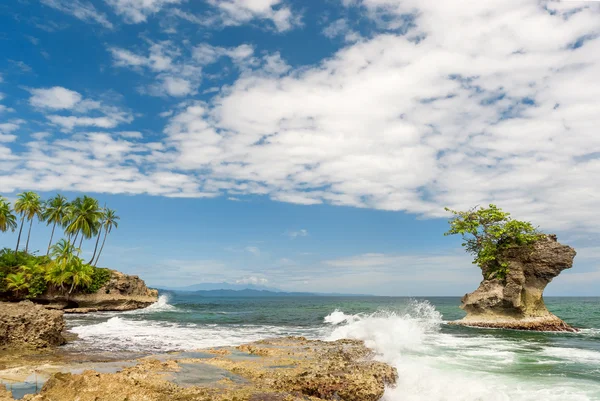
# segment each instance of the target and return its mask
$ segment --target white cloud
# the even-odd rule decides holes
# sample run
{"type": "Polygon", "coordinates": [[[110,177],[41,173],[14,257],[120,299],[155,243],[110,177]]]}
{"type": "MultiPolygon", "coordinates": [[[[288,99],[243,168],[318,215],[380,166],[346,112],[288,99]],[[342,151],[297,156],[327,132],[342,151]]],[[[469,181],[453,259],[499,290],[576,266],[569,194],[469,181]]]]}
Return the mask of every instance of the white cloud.
{"type": "Polygon", "coordinates": [[[85,99],[77,92],[61,87],[30,89],[31,95],[29,102],[31,106],[41,109],[44,113],[49,111],[53,112],[66,111],[76,114],[67,116],[63,115],[51,114],[45,116],[52,124],[60,126],[64,131],[68,132],[78,127],[114,128],[120,124],[132,122],[133,117],[130,113],[123,111],[116,107],[103,104],[102,102],[89,99],[85,99]],[[93,113],[97,115],[80,115],[80,114],[93,113]]]}
{"type": "MultiPolygon", "coordinates": [[[[318,65],[274,70],[287,64],[247,56],[260,62],[247,68],[232,85],[222,89],[212,103],[188,102],[177,108],[164,129],[164,148],[138,159],[145,165],[133,171],[124,166],[129,175],[128,184],[106,185],[107,190],[130,192],[192,196],[261,194],[280,201],[310,205],[320,203],[403,211],[428,216],[442,216],[444,206],[463,208],[494,202],[514,213],[515,217],[531,219],[545,230],[579,229],[599,232],[600,187],[596,184],[600,169],[597,102],[600,92],[597,72],[600,67],[600,41],[597,37],[598,5],[512,0],[501,2],[466,1],[462,6],[432,0],[416,1],[366,0],[356,3],[368,10],[368,15],[389,22],[388,29],[405,24],[405,14],[414,14],[413,27],[404,36],[392,31],[350,44],[318,65]],[[162,189],[149,172],[168,166],[175,173],[170,190],[162,189]]],[[[161,44],[162,48],[137,57],[115,57],[116,63],[153,72],[161,85],[169,77],[192,81],[193,74],[220,54],[214,48],[183,57],[174,45],[161,44]]],[[[250,14],[283,6],[278,2],[238,3],[225,0],[222,7],[248,7],[250,14]]],[[[15,173],[12,184],[40,186],[42,182],[35,169],[15,173]]],[[[62,189],[79,189],[79,182],[55,179],[62,189]]],[[[59,143],[50,151],[60,155],[59,143]]],[[[77,157],[88,156],[81,150],[77,157]]]]}
{"type": "Polygon", "coordinates": [[[50,88],[30,89],[31,95],[29,102],[33,107],[46,108],[58,110],[63,109],[71,109],[82,100],[82,96],[77,92],[61,87],[56,86],[50,88]]]}
{"type": "Polygon", "coordinates": [[[272,22],[275,30],[279,32],[283,32],[288,31],[297,26],[301,25],[301,15],[294,11],[281,0],[208,0],[208,3],[216,9],[217,15],[211,14],[199,16],[179,10],[174,10],[171,14],[177,17],[203,26],[208,26],[217,25],[234,26],[246,24],[254,20],[267,20],[272,22]]]}
{"type": "Polygon", "coordinates": [[[244,192],[267,191],[274,200],[306,204],[329,203],[441,216],[444,206],[462,208],[495,201],[521,218],[529,218],[541,224],[543,229],[566,229],[576,227],[597,231],[596,213],[600,191],[593,183],[600,170],[600,142],[594,128],[600,123],[594,109],[600,86],[595,77],[600,64],[600,39],[589,39],[579,48],[568,47],[582,37],[597,32],[597,10],[587,7],[569,17],[550,13],[536,1],[499,3],[477,2],[459,8],[428,1],[388,8],[387,12],[406,13],[418,8],[414,29],[406,35],[382,34],[343,49],[317,67],[292,71],[282,78],[258,73],[244,75],[209,108],[201,105],[188,108],[173,118],[166,130],[179,153],[176,165],[187,170],[207,169],[222,182],[247,183],[244,192]],[[199,138],[193,125],[206,133],[199,138]]]}
{"type": "Polygon", "coordinates": [[[181,2],[181,0],[104,0],[111,6],[112,6],[117,14],[123,16],[126,22],[135,24],[136,23],[145,22],[149,16],[158,12],[164,7],[171,4],[176,4],[181,2]]]}
{"type": "Polygon", "coordinates": [[[107,28],[112,29],[113,27],[112,23],[108,20],[105,14],[98,11],[90,2],[83,0],[41,0],[42,3],[58,10],[64,13],[69,14],[76,18],[85,22],[92,22],[97,23],[107,28]]]}
{"type": "Polygon", "coordinates": [[[255,246],[247,246],[244,250],[254,255],[255,256],[260,256],[261,252],[259,248],[255,246]]]}
{"type": "Polygon", "coordinates": [[[291,231],[287,231],[286,230],[285,235],[293,239],[300,237],[305,237],[309,235],[308,231],[305,229],[299,229],[301,230],[291,231]]]}
{"type": "Polygon", "coordinates": [[[269,282],[269,280],[265,278],[261,277],[252,276],[248,276],[242,278],[235,281],[236,284],[242,284],[263,285],[267,285],[269,282]]]}

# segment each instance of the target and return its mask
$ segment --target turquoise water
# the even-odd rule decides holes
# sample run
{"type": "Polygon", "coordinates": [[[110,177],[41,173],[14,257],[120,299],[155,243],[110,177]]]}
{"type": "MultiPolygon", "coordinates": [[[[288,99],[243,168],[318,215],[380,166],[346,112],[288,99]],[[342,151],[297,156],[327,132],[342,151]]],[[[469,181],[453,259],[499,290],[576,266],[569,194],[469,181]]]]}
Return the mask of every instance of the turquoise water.
{"type": "Polygon", "coordinates": [[[399,372],[399,382],[395,389],[387,389],[384,399],[391,401],[495,401],[556,400],[579,401],[600,400],[600,298],[546,298],[549,309],[572,325],[582,329],[580,333],[538,333],[467,328],[448,325],[444,322],[460,318],[465,314],[458,307],[459,297],[402,298],[398,297],[288,297],[266,298],[205,298],[192,294],[179,293],[162,295],[158,303],[145,310],[115,314],[109,313],[70,317],[68,325],[81,339],[69,346],[75,350],[152,353],[239,344],[273,336],[298,335],[320,339],[357,338],[365,341],[377,354],[377,358],[396,366],[399,372]]]}

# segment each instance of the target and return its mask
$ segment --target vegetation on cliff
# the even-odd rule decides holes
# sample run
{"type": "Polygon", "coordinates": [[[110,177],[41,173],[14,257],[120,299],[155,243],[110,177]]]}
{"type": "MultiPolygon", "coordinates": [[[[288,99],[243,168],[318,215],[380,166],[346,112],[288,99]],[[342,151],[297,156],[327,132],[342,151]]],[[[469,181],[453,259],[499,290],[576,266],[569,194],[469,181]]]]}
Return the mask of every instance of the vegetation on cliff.
{"type": "Polygon", "coordinates": [[[460,234],[464,240],[462,244],[468,252],[474,255],[473,263],[478,265],[484,272],[486,279],[498,278],[504,280],[509,272],[509,265],[503,257],[508,249],[533,244],[543,236],[530,222],[515,220],[510,217],[510,213],[504,212],[495,205],[491,204],[487,207],[474,208],[467,211],[457,211],[446,208],[446,211],[451,212],[454,217],[449,221],[450,229],[445,235],[451,235],[460,234]]]}
{"type": "Polygon", "coordinates": [[[119,219],[114,210],[99,206],[98,200],[87,196],[78,197],[71,202],[61,195],[57,195],[53,198],[43,202],[39,195],[30,191],[19,194],[13,208],[5,198],[0,196],[0,232],[14,231],[19,228],[15,251],[7,248],[0,251],[0,295],[8,295],[17,298],[34,298],[51,289],[58,292],[69,293],[75,291],[92,293],[96,291],[110,279],[111,274],[109,270],[96,267],[108,235],[118,224],[119,219]],[[33,223],[35,219],[53,226],[45,256],[38,256],[29,252],[29,244],[33,223]],[[87,263],[79,257],[84,240],[92,240],[94,247],[92,258],[87,263]],[[24,251],[19,249],[21,244],[23,228],[29,222],[24,251]],[[60,238],[54,243],[57,228],[62,229],[65,238],[60,238]],[[98,249],[101,237],[103,238],[101,247],[98,249]]]}

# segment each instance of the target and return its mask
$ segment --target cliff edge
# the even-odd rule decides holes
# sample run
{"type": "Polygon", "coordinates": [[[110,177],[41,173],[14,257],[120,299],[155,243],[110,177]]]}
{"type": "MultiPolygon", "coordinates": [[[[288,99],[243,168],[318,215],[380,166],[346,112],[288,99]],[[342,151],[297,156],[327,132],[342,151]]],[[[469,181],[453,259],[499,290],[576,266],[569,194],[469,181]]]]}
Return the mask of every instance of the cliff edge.
{"type": "Polygon", "coordinates": [[[51,309],[60,309],[67,313],[82,313],[100,311],[124,311],[145,308],[158,301],[158,291],[147,287],[144,281],[137,276],[124,274],[112,269],[110,278],[97,292],[89,294],[83,293],[76,293],[70,294],[62,292],[56,292],[50,291],[32,300],[51,309]]]}
{"type": "Polygon", "coordinates": [[[577,331],[546,309],[543,299],[543,291],[548,284],[564,270],[572,267],[576,253],[573,248],[559,243],[555,235],[545,235],[532,245],[512,248],[507,249],[502,259],[508,263],[509,270],[504,280],[493,277],[486,270],[482,269],[484,279],[477,290],[464,296],[460,307],[468,313],[466,317],[451,324],[481,327],[542,331],[577,331]]]}

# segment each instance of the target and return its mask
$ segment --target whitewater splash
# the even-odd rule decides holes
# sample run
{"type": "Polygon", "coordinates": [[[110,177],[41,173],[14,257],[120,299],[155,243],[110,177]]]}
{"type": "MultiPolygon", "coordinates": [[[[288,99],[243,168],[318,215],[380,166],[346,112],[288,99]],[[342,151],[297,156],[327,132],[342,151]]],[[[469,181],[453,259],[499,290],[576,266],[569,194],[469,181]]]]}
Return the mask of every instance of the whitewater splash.
{"type": "MultiPolygon", "coordinates": [[[[519,352],[527,349],[527,344],[515,344],[494,336],[466,337],[441,332],[443,322],[441,314],[428,302],[412,302],[404,313],[380,311],[376,313],[349,315],[337,309],[325,318],[324,322],[334,327],[326,339],[330,340],[349,338],[363,340],[377,355],[377,359],[393,365],[398,371],[398,381],[396,387],[386,389],[383,401],[586,401],[599,400],[600,389],[591,385],[565,380],[560,383],[548,377],[539,377],[532,381],[530,376],[525,380],[516,375],[505,374],[502,370],[511,366],[519,357],[519,352]]],[[[600,356],[597,352],[570,353],[574,357],[590,360],[600,356]]],[[[550,350],[546,348],[539,354],[567,354],[571,349],[557,348],[550,350]]]]}
{"type": "Polygon", "coordinates": [[[149,306],[145,308],[137,310],[128,311],[129,314],[137,314],[152,313],[163,312],[174,311],[177,309],[173,305],[169,304],[169,299],[168,295],[160,295],[157,301],[149,306]]]}

